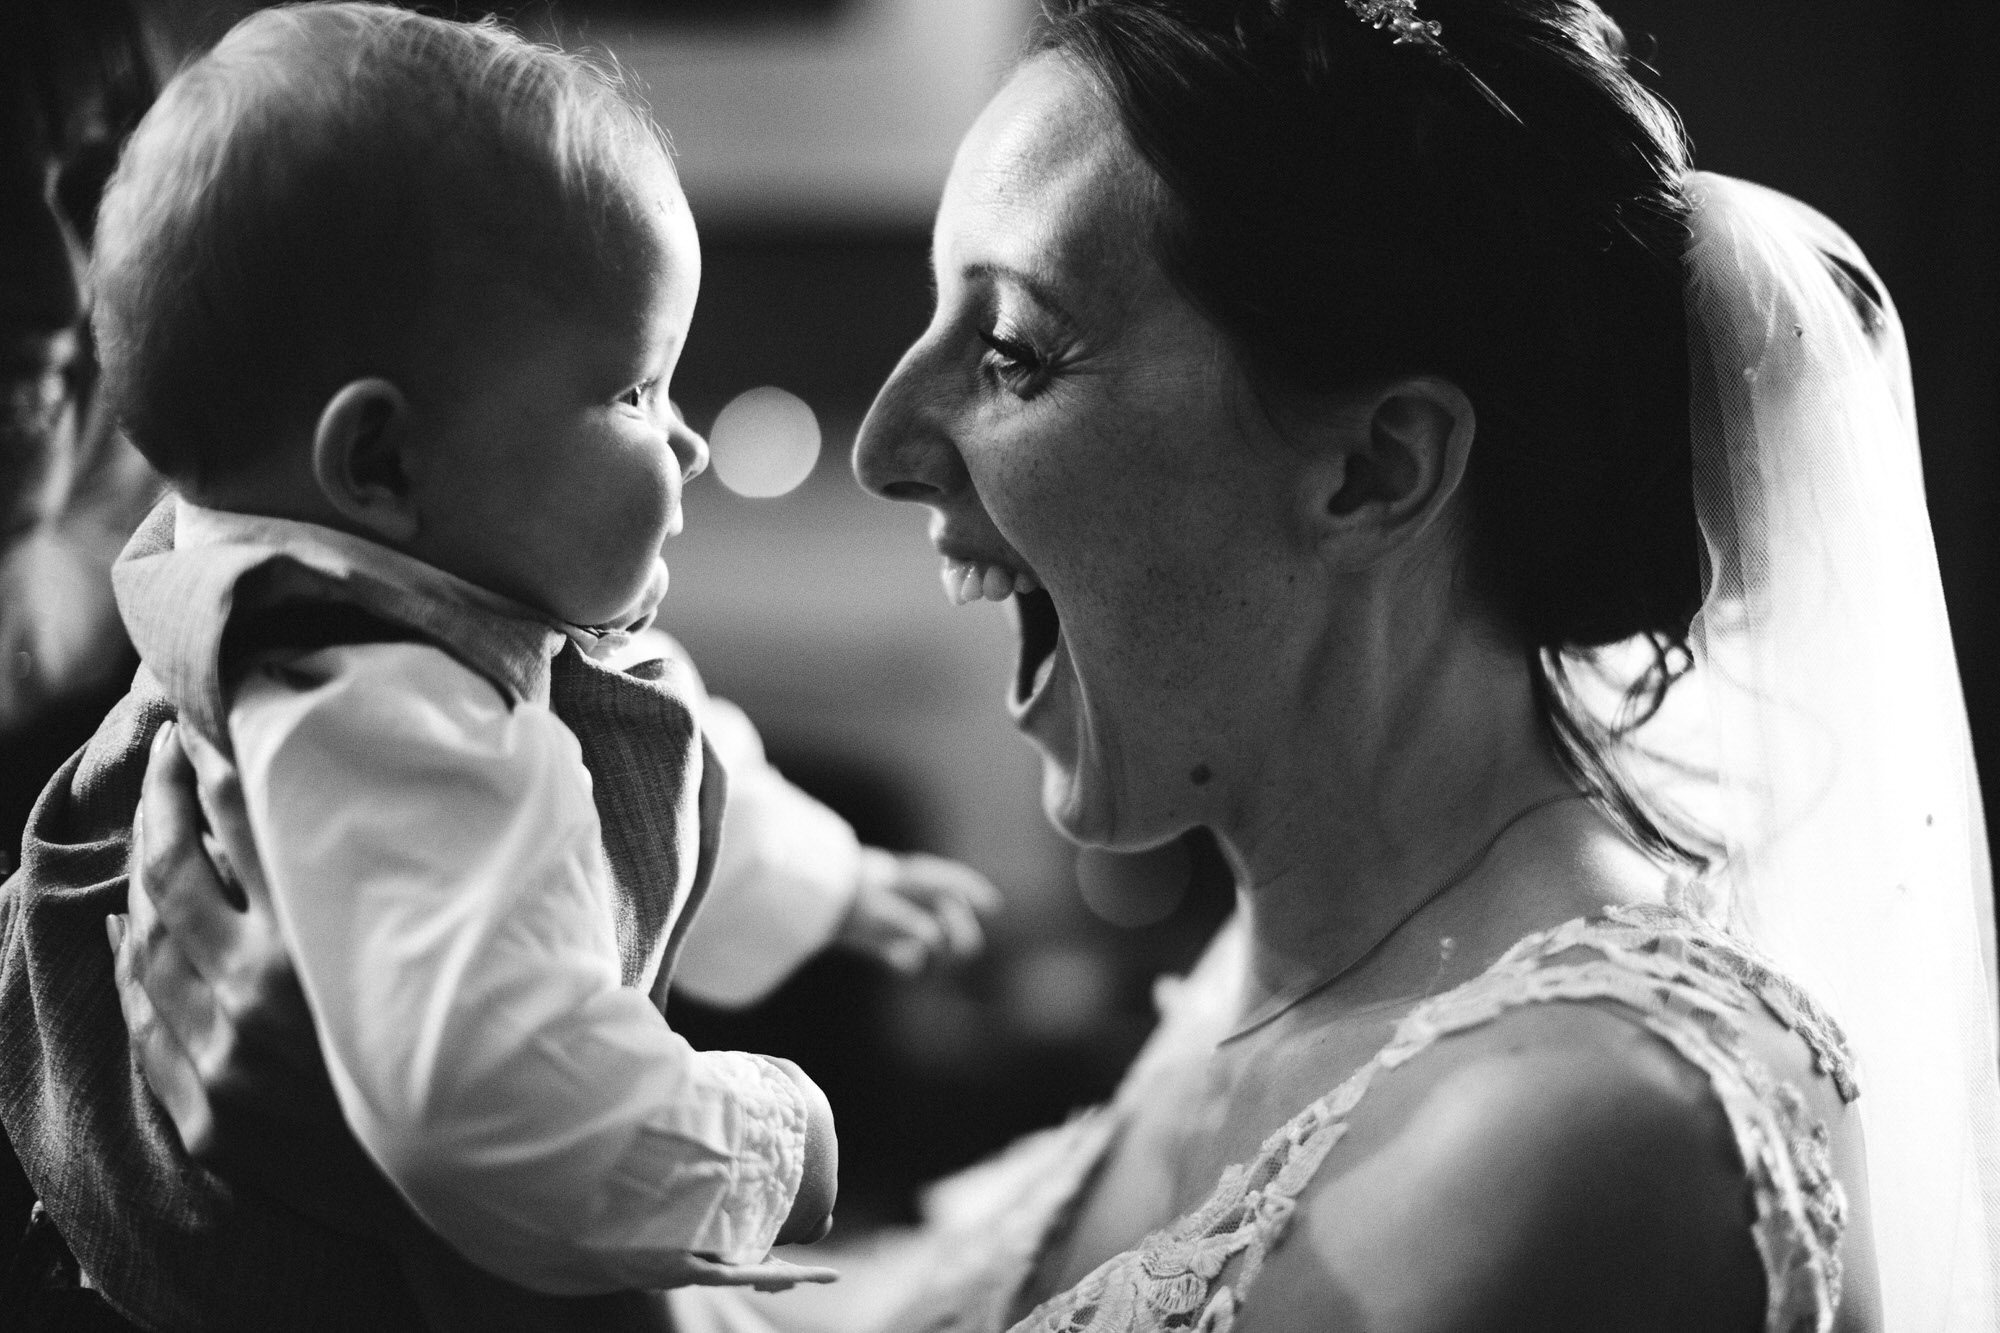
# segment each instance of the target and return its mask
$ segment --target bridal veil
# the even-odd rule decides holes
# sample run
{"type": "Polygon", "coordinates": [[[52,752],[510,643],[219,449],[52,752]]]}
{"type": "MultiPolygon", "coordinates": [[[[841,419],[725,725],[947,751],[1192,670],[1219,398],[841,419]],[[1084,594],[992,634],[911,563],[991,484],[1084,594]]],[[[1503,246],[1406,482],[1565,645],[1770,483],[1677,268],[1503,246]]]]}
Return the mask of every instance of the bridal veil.
{"type": "Polygon", "coordinates": [[[1707,594],[1689,640],[1695,668],[1675,686],[1659,716],[1632,734],[1651,762],[1641,789],[1669,793],[1713,835],[1720,863],[1706,884],[1729,923],[1821,999],[1845,1028],[1859,1064],[1870,1205],[1890,1333],[2000,1329],[2000,1101],[1992,890],[1978,786],[1925,503],[1906,348],[1894,307],[1855,243],[1830,222],[1791,198],[1749,183],[1704,173],[1692,178],[1693,236],[1687,262],[1696,507],[1706,545],[1707,594]]]}

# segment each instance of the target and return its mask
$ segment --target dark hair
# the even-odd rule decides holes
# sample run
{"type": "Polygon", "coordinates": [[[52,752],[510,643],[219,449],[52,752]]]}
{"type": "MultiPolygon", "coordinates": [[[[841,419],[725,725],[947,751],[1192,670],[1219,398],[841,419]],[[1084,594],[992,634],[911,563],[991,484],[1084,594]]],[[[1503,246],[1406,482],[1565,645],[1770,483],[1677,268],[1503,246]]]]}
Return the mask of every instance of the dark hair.
{"type": "Polygon", "coordinates": [[[1699,860],[1653,824],[1606,767],[1608,732],[1570,704],[1563,655],[1648,636],[1655,668],[1634,687],[1637,714],[1655,710],[1685,659],[1686,632],[1702,597],[1700,541],[1693,510],[1682,256],[1686,247],[1688,148],[1675,115],[1631,74],[1619,29],[1589,0],[1421,0],[1420,17],[1438,23],[1446,56],[1372,28],[1339,0],[1058,0],[1046,16],[1036,50],[1060,53],[1098,82],[1170,196],[1154,241],[1167,275],[1235,344],[1255,378],[1272,390],[1324,393],[1418,372],[1454,380],[1474,402],[1479,431],[1468,465],[1471,529],[1463,574],[1532,657],[1538,702],[1559,756],[1656,851],[1699,860]]]}
{"type": "Polygon", "coordinates": [[[254,12],[169,84],[133,136],[104,200],[92,275],[106,391],[136,445],[160,471],[182,484],[241,466],[269,451],[349,378],[427,373],[491,318],[491,301],[520,295],[555,303],[610,279],[629,231],[650,207],[634,183],[642,170],[672,171],[663,136],[606,71],[578,56],[533,44],[493,22],[458,24],[379,4],[314,2],[254,12]]]}

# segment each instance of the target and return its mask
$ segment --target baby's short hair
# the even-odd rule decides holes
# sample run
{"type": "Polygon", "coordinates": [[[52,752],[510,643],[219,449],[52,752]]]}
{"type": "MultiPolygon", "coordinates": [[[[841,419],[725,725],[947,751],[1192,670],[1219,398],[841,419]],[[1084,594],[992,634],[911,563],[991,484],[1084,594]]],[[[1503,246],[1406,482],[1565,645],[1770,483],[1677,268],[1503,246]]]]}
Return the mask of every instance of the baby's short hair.
{"type": "Polygon", "coordinates": [[[647,114],[624,95],[615,76],[579,56],[532,44],[495,23],[457,24],[378,4],[302,4],[256,12],[173,80],[134,134],[103,201],[94,256],[95,322],[107,396],[137,445],[165,475],[186,482],[234,471],[272,450],[347,380],[370,374],[393,378],[447,356],[498,289],[560,306],[615,280],[631,229],[658,204],[659,172],[672,173],[666,142],[647,114]]]}

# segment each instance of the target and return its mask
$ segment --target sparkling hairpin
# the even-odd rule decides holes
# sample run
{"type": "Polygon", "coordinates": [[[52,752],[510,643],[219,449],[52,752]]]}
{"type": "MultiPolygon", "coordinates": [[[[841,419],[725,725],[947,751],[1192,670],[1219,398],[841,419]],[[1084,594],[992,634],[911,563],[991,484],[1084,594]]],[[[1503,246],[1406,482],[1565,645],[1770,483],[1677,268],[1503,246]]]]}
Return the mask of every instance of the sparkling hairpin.
{"type": "Polygon", "coordinates": [[[1434,20],[1424,20],[1417,15],[1415,0],[1345,0],[1347,8],[1360,20],[1376,30],[1388,30],[1392,35],[1394,45],[1413,45],[1424,49],[1446,64],[1463,74],[1490,104],[1519,125],[1521,119],[1504,100],[1441,43],[1442,25],[1434,20]]]}
{"type": "Polygon", "coordinates": [[[1346,0],[1347,6],[1354,15],[1376,30],[1390,29],[1395,45],[1411,44],[1425,47],[1447,60],[1452,59],[1439,40],[1442,30],[1441,23],[1419,19],[1413,0],[1346,0]]]}

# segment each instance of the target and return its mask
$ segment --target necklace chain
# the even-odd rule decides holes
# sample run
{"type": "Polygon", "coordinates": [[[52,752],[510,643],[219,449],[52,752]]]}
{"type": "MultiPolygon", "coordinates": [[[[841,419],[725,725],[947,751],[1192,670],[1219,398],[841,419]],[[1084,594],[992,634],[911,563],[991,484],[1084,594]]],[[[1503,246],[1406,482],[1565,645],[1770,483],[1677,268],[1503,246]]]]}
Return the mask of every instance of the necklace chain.
{"type": "Polygon", "coordinates": [[[1325,991],[1374,956],[1393,937],[1426,907],[1430,906],[1477,871],[1505,835],[1530,816],[1542,810],[1573,799],[1585,799],[1585,793],[1572,791],[1534,801],[1505,820],[1464,862],[1406,912],[1361,953],[1329,973],[1309,981],[1303,988],[1271,998],[1256,1008],[1215,1044],[1219,1049],[1265,1027],[1313,997],[1325,991]]]}

